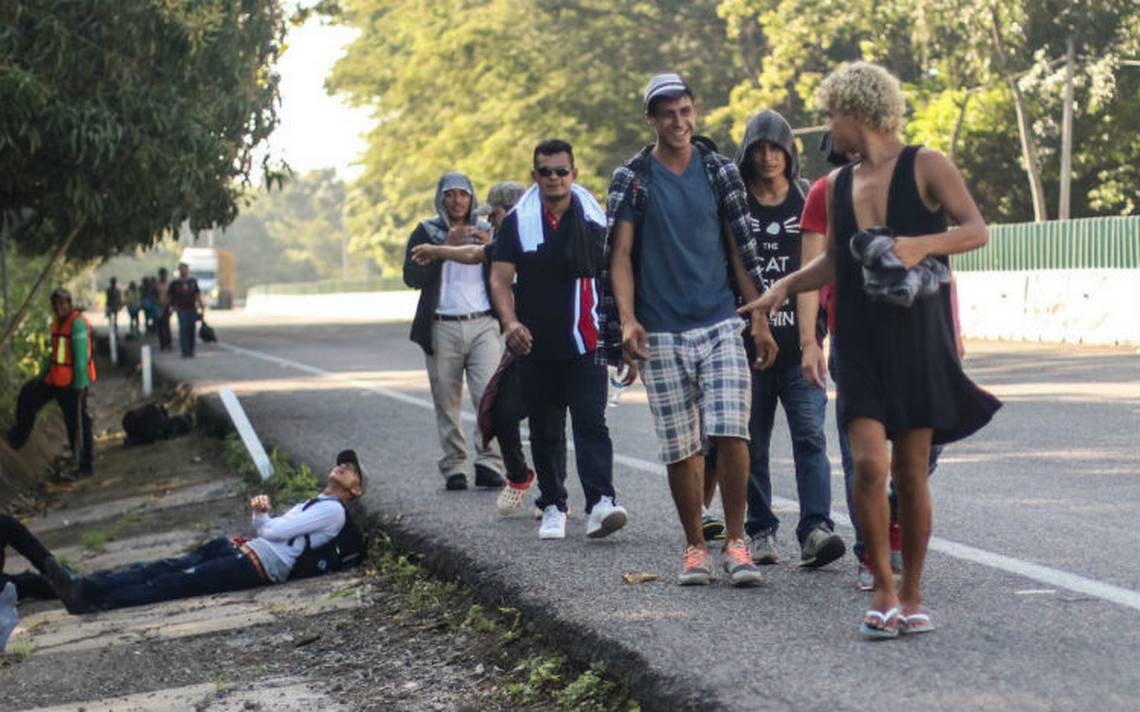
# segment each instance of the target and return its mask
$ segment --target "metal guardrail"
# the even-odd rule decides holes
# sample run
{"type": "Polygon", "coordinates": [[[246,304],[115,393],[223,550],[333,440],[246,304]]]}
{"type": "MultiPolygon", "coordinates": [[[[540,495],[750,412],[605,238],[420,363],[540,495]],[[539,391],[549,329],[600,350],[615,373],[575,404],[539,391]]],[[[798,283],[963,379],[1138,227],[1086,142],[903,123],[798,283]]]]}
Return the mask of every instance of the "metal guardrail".
{"type": "Polygon", "coordinates": [[[1074,220],[990,226],[990,240],[986,247],[966,254],[952,256],[952,265],[955,271],[1025,271],[1071,269],[1140,269],[1140,216],[1090,218],[1074,220]]]}
{"type": "Polygon", "coordinates": [[[401,277],[394,276],[381,278],[324,280],[307,282],[279,283],[251,286],[247,292],[247,299],[258,296],[283,295],[316,295],[323,294],[390,291],[407,289],[401,277]]]}

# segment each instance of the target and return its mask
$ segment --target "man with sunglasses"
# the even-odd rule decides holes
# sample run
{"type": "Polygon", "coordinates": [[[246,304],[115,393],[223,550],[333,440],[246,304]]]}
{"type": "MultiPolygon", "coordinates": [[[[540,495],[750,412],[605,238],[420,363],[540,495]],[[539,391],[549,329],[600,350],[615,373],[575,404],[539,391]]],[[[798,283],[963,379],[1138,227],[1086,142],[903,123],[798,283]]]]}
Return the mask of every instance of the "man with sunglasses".
{"type": "Polygon", "coordinates": [[[538,535],[543,539],[564,539],[567,514],[565,422],[567,409],[571,414],[577,470],[585,494],[588,538],[602,538],[625,526],[628,512],[616,503],[612,480],[613,449],[605,417],[607,394],[607,368],[593,358],[598,346],[598,291],[595,282],[600,269],[605,232],[605,214],[592,196],[574,183],[577,176],[571,144],[552,138],[538,144],[534,150],[532,176],[535,183],[503,221],[497,236],[492,265],[492,294],[497,312],[501,315],[508,348],[522,356],[519,366],[529,417],[531,448],[541,494],[535,504],[544,511],[538,535]],[[510,288],[517,274],[517,301],[510,288]]]}
{"type": "MultiPolygon", "coordinates": [[[[717,453],[717,474],[725,512],[726,536],[723,566],[734,586],[753,586],[762,582],[762,574],[752,560],[743,534],[748,468],[750,370],[740,334],[745,326],[735,313],[734,286],[744,298],[757,293],[762,273],[749,223],[746,191],[737,166],[695,135],[697,109],[691,89],[677,73],[652,77],[644,92],[644,114],[657,139],[614,172],[609,191],[607,254],[618,321],[605,308],[607,344],[620,343],[621,357],[631,364],[640,362],[670,487],[687,540],[679,582],[683,585],[708,585],[712,572],[701,523],[704,477],[703,444],[709,438],[717,453]]],[[[765,320],[756,319],[752,329],[759,367],[771,366],[776,350],[765,320]]]]}

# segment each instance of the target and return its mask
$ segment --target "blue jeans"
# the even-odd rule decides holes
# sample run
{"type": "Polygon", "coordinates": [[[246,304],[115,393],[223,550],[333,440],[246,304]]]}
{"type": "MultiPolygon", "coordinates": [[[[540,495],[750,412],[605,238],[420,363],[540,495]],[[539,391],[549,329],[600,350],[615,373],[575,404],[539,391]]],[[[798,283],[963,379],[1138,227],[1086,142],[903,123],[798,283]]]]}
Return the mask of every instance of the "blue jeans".
{"type": "Polygon", "coordinates": [[[162,601],[253,588],[263,584],[252,562],[227,538],[217,538],[183,556],[146,563],[138,563],[116,570],[103,571],[84,577],[82,585],[84,603],[95,609],[107,609],[142,605],[162,601]]]}
{"type": "Polygon", "coordinates": [[[826,391],[807,382],[803,377],[799,363],[795,362],[753,372],[749,446],[750,474],[748,483],[746,529],[749,536],[775,533],[780,523],[772,510],[769,459],[771,433],[773,429],[777,399],[783,404],[791,435],[800,512],[796,535],[801,544],[813,529],[822,526],[829,530],[835,528],[830,516],[831,497],[830,466],[827,456],[824,423],[827,399],[826,391]]]}
{"type": "Polygon", "coordinates": [[[179,338],[181,353],[182,357],[192,357],[194,354],[195,340],[195,328],[197,320],[197,312],[193,309],[179,309],[177,312],[179,327],[179,338]]]}
{"type": "MultiPolygon", "coordinates": [[[[848,513],[854,530],[855,540],[853,551],[856,559],[861,561],[864,553],[864,542],[858,522],[853,496],[853,481],[854,475],[853,462],[847,430],[841,423],[837,423],[838,436],[843,470],[848,513]]],[[[842,401],[842,394],[838,387],[837,374],[837,354],[833,336],[829,353],[829,372],[836,385],[836,412],[839,412],[842,401]]],[[[890,520],[895,523],[898,519],[898,504],[893,482],[891,482],[889,488],[890,520]]],[[[933,445],[930,450],[928,476],[935,472],[943,445],[933,445]]]]}

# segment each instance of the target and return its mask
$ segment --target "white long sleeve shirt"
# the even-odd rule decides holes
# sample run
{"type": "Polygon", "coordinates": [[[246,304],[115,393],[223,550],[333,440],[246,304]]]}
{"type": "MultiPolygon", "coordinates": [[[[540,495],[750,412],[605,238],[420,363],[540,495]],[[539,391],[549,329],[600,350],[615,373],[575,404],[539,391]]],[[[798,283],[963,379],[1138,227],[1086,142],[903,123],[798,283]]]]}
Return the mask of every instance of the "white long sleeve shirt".
{"type": "Polygon", "coordinates": [[[281,516],[271,517],[265,513],[253,513],[252,522],[256,537],[246,543],[256,553],[272,582],[278,583],[287,579],[297,559],[303,552],[306,546],[305,536],[308,535],[311,548],[319,547],[335,538],[345,524],[345,509],[335,497],[323,495],[310,508],[304,509],[305,502],[298,503],[281,516]]]}

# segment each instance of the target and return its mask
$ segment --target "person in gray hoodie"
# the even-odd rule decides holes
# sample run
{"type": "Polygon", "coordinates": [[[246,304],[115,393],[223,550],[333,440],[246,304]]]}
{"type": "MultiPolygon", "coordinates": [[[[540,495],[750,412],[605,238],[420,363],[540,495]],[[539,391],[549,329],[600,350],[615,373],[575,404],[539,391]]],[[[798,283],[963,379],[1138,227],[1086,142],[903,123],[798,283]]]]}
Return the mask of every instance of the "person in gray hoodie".
{"type": "MultiPolygon", "coordinates": [[[[443,454],[438,464],[448,490],[466,490],[469,453],[460,418],[463,383],[465,374],[471,399],[476,409],[501,357],[500,325],[490,300],[489,263],[472,265],[451,261],[435,261],[422,264],[413,259],[413,249],[420,244],[450,245],[455,246],[490,243],[490,224],[476,222],[474,218],[477,202],[475,189],[466,175],[449,171],[438,180],[435,199],[436,215],[419,223],[406,244],[403,278],[408,286],[421,291],[410,336],[424,351],[443,454]]],[[[475,439],[476,453],[474,471],[476,486],[500,488],[504,485],[502,458],[496,443],[485,444],[476,426],[475,439]]]]}
{"type": "MultiPolygon", "coordinates": [[[[748,505],[745,527],[750,538],[753,560],[759,564],[774,564],[780,561],[775,539],[779,521],[772,509],[769,449],[777,402],[782,403],[791,433],[800,515],[796,532],[801,550],[800,566],[817,568],[833,562],[845,553],[845,546],[830,517],[831,497],[830,469],[823,426],[827,400],[826,391],[807,381],[801,368],[801,344],[821,339],[818,292],[809,292],[790,300],[768,321],[779,350],[774,367],[752,373],[752,394],[750,423],[748,505]]],[[[777,111],[762,111],[750,120],[735,160],[747,186],[751,225],[763,267],[763,288],[800,268],[800,221],[806,193],[806,182],[800,177],[798,153],[790,125],[777,111]]]]}

